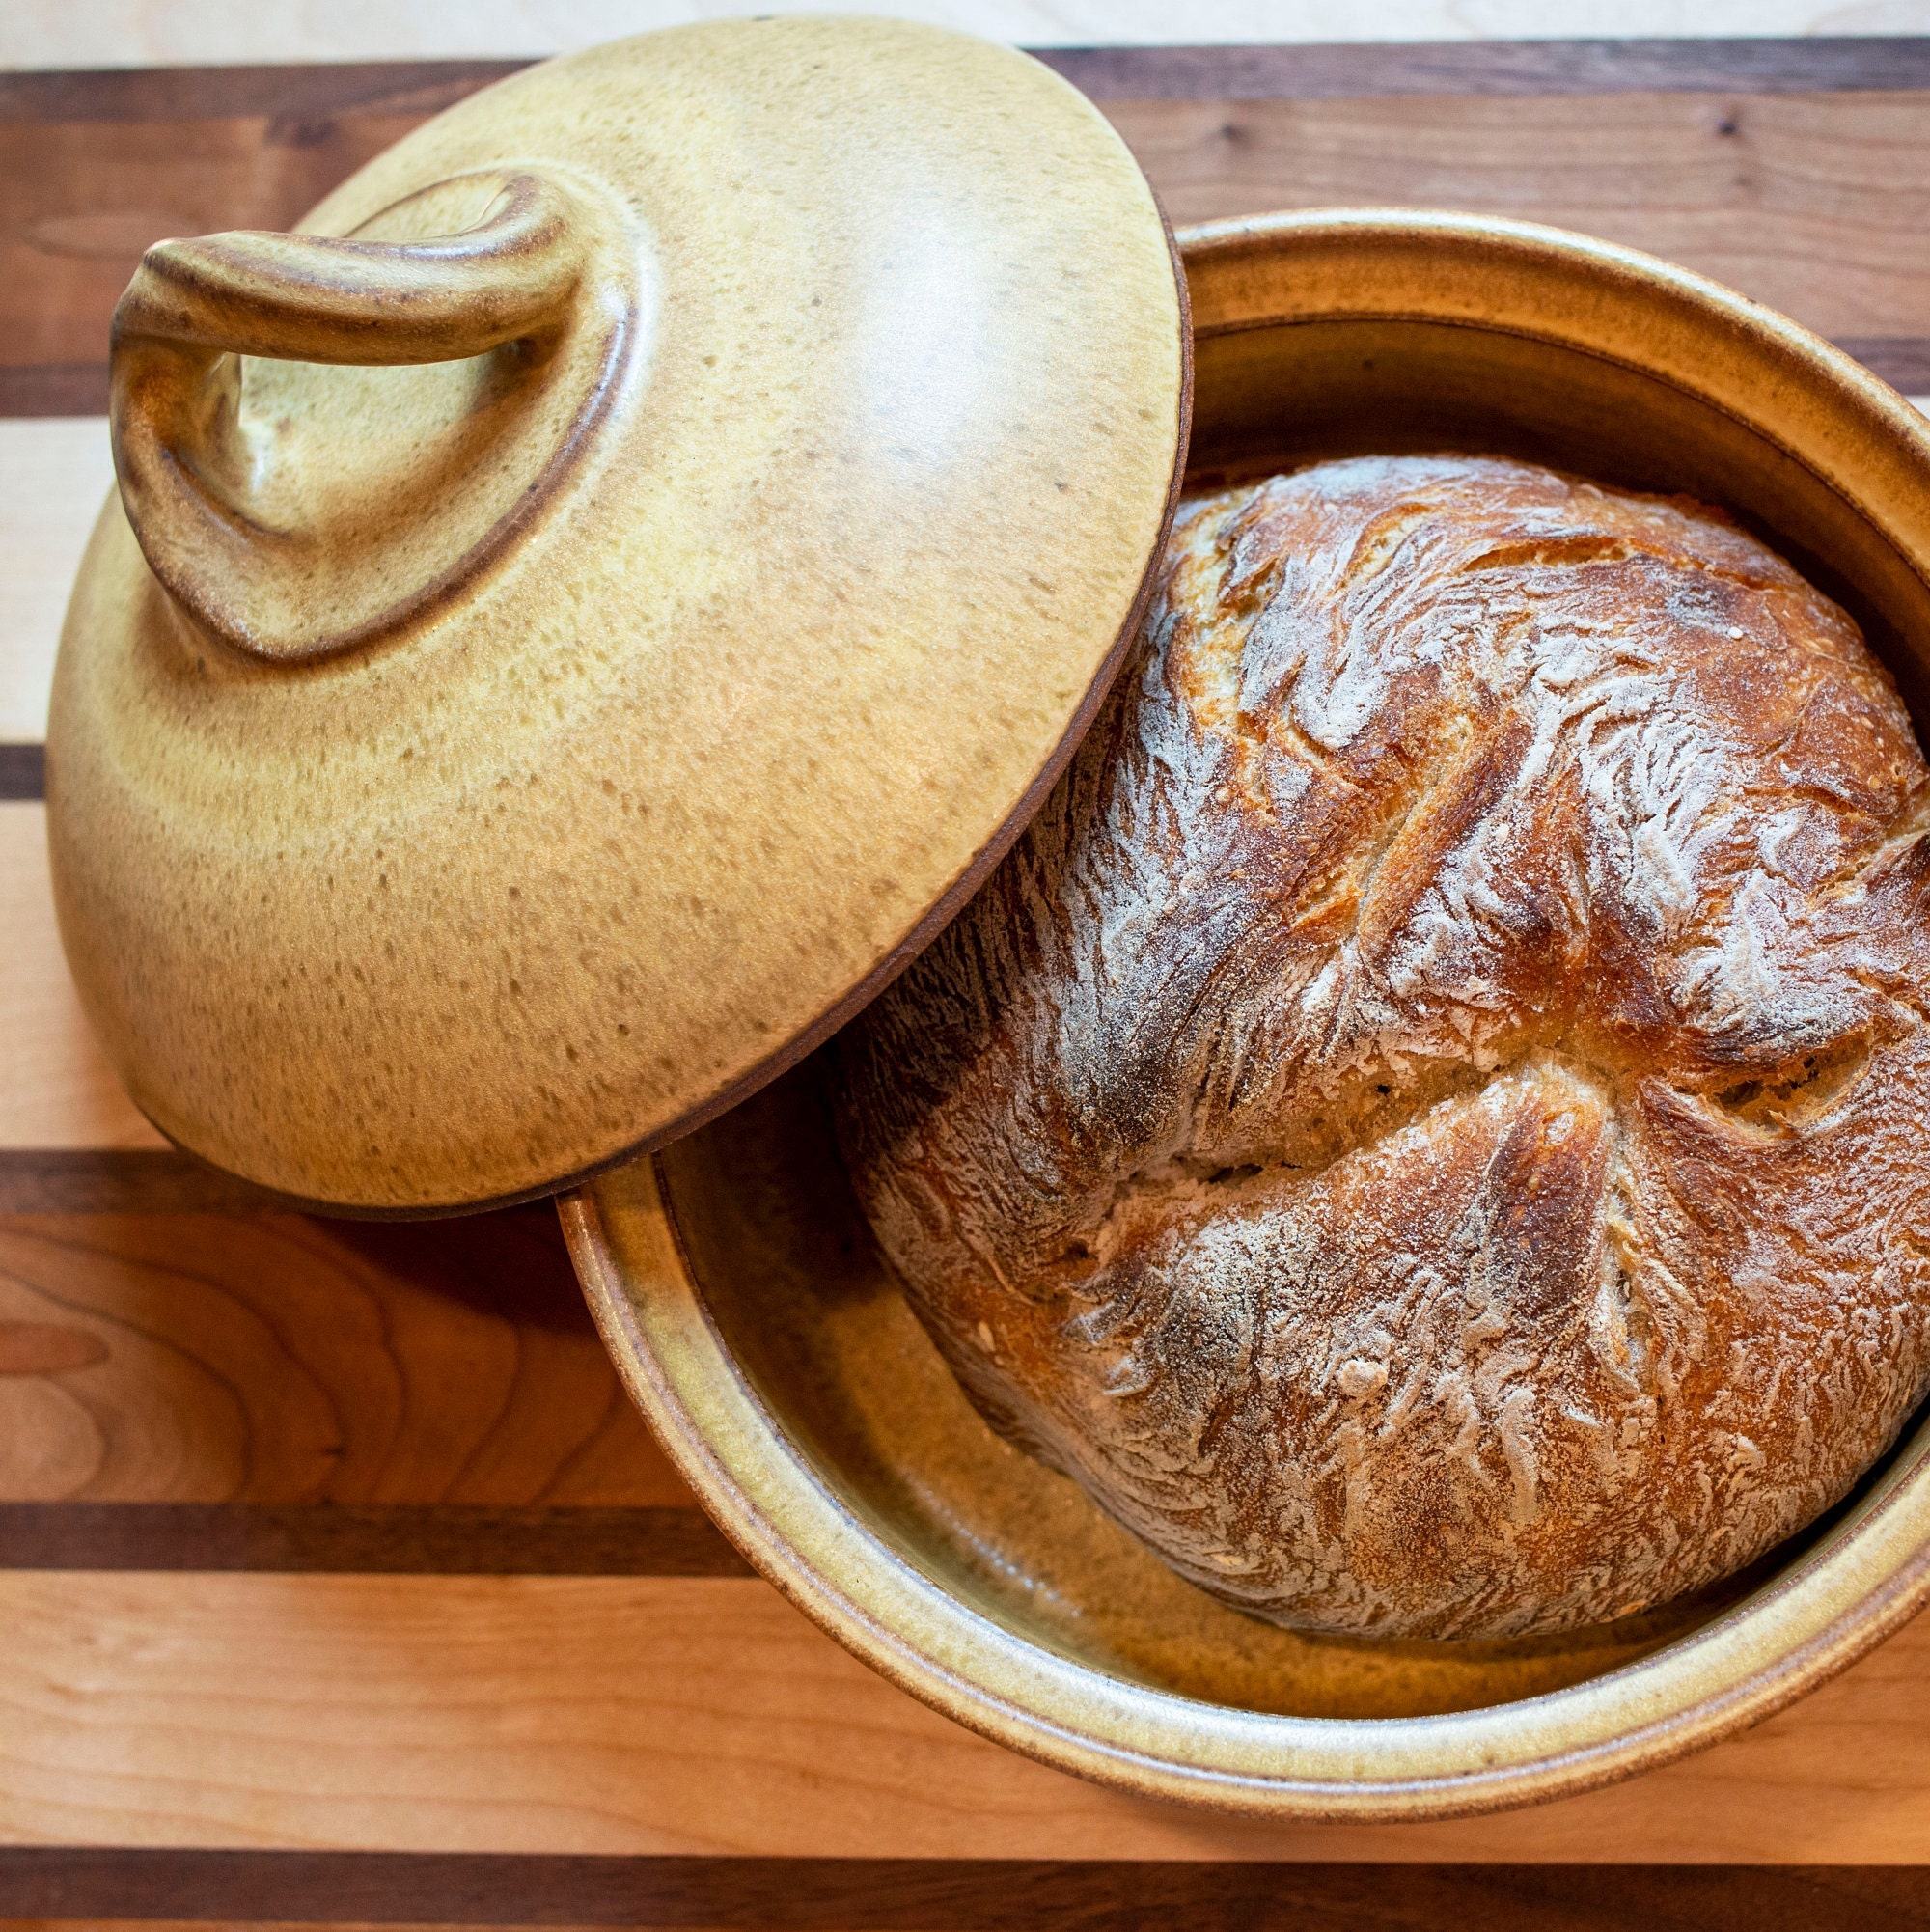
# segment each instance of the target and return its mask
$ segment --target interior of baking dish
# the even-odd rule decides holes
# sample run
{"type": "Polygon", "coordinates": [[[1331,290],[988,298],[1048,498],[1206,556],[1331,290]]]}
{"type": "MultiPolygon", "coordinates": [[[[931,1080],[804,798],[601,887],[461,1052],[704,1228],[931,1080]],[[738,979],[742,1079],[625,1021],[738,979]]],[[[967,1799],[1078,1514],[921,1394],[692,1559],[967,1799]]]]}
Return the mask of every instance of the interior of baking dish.
{"type": "MultiPolygon", "coordinates": [[[[1855,1495],[1806,1532],[1716,1590],[1608,1625],[1548,1638],[1475,1644],[1307,1637],[1252,1620],[1187,1586],[1066,1481],[1004,1444],[971,1410],[877,1257],[831,1141],[821,1053],[725,1118],[656,1157],[656,1179],[704,1314],[781,1439],[852,1519],[924,1578],[1023,1642],[1129,1683],[1241,1710],[1325,1719],[1411,1717],[1507,1703],[1602,1676],[1740,1614],[1856,1530],[1859,1502],[1922,1449],[1920,1415],[1855,1495]]],[[[1198,341],[1192,482],[1199,487],[1336,455],[1455,450],[1525,456],[1612,484],[1696,496],[1723,506],[1852,611],[1900,683],[1922,736],[1930,714],[1930,596],[1916,569],[1851,497],[1792,453],[1768,408],[1756,422],[1641,371],[1639,345],[1626,362],[1517,331],[1420,319],[1341,318],[1208,331],[1198,341]]]]}

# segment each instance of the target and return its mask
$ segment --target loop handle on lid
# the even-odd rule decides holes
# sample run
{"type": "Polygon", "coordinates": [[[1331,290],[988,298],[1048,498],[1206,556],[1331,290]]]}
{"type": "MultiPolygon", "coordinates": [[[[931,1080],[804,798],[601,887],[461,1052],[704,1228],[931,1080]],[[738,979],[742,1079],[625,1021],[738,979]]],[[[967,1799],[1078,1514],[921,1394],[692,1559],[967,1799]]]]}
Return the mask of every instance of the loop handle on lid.
{"type": "MultiPolygon", "coordinates": [[[[480,224],[435,238],[387,241],[242,231],[152,246],[116,309],[112,334],[111,429],[124,506],[151,567],[176,600],[204,629],[256,658],[286,662],[328,654],[402,617],[421,596],[395,598],[395,567],[364,568],[385,609],[362,612],[345,577],[374,518],[343,516],[334,530],[312,520],[316,504],[329,502],[328,459],[350,462],[352,430],[341,428],[340,448],[311,455],[309,480],[278,445],[275,424],[244,430],[239,356],[369,368],[453,362],[517,345],[483,396],[489,421],[514,426],[530,411],[500,407],[506,393],[541,384],[559,360],[550,350],[577,315],[594,230],[571,190],[545,175],[507,172],[439,183],[438,198],[493,193],[480,224]]],[[[418,575],[443,581],[493,520],[482,504],[442,532],[408,514],[409,479],[383,479],[391,500],[390,531],[420,549],[418,575]]],[[[417,396],[417,413],[460,422],[438,399],[417,396]]],[[[423,429],[403,400],[397,409],[398,430],[423,429]]],[[[486,411],[480,403],[467,409],[471,442],[486,411]]],[[[328,411],[308,410],[327,434],[328,411]]]]}

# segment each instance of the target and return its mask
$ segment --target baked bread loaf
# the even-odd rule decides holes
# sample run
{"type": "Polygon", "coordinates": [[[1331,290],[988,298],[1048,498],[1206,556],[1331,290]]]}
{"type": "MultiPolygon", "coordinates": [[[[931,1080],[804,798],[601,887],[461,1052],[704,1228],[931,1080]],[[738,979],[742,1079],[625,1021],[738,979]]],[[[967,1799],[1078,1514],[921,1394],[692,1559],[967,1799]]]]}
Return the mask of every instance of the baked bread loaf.
{"type": "Polygon", "coordinates": [[[839,1132],[863,1207],[929,1333],[992,1425],[1072,1478],[1187,1579],[1249,1613],[1309,1630],[1418,1638],[1503,1638],[1613,1618],[1704,1586],[1750,1561],[1840,1498],[1895,1436],[1930,1377],[1930,779],[1895,690],[1844,613],[1716,511],[1613,491],[1511,461],[1448,457],[1337,461],[1186,504],[1135,657],[1051,802],[963,916],[841,1040],[839,1132]]]}

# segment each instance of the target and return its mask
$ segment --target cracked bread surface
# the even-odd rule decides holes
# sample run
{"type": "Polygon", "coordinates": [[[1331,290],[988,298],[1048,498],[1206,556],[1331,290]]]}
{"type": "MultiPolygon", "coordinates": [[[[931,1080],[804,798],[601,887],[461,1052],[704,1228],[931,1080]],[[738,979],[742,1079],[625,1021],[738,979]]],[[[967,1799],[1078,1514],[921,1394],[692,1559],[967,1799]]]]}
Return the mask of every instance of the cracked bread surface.
{"type": "Polygon", "coordinates": [[[1307,1630],[1408,1638],[1502,1638],[1608,1620],[1714,1583],[1835,1503],[1890,1443],[1930,1382],[1930,782],[1897,693],[1849,618],[1755,539],[1698,504],[1623,494],[1513,461],[1457,456],[1336,461],[1185,504],[1136,651],[1063,782],[967,911],[840,1040],[836,1118],[858,1197],[913,1306],[981,1414],[1001,1432],[1069,1477],[1184,1577],[1243,1611],[1307,1630]]]}

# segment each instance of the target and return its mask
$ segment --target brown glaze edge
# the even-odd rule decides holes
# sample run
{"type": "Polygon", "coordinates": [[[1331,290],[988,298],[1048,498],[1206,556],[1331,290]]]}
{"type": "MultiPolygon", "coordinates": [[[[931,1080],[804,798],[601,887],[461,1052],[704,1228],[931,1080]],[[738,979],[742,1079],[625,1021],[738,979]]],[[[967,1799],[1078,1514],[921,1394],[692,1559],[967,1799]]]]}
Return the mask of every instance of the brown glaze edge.
{"type": "MultiPolygon", "coordinates": [[[[1193,401],[1193,343],[1188,287],[1175,232],[1154,194],[1172,265],[1179,309],[1181,371],[1174,463],[1160,527],[1127,615],[1069,725],[1004,822],[977,851],[938,899],[880,962],[808,1027],[682,1115],[641,1140],[564,1176],[481,1200],[401,1206],[342,1202],[289,1194],[252,1182],[266,1206],[340,1219],[377,1221],[433,1220],[484,1213],[567,1193],[693,1132],[740,1104],[802,1061],[879,996],[953,920],[1032,820],[1066,767],[1109,693],[1149,604],[1186,477],[1193,401]]],[[[227,1172],[151,1120],[173,1146],[218,1173],[227,1172]]]]}
{"type": "MultiPolygon", "coordinates": [[[[1229,1815],[1353,1823],[1440,1820],[1510,1809],[1592,1791],[1679,1759],[1770,1718],[1873,1649],[1930,1602],[1930,1538],[1880,1583],[1772,1666],[1611,1739],[1509,1764],[1415,1779],[1347,1781],[1243,1774],[1183,1764],[1040,1717],[1013,1698],[928,1656],[878,1619],[766,1517],[713,1450],[639,1326],[609,1261],[610,1245],[594,1197],[581,1192],[558,1201],[559,1217],[593,1319],[655,1438],[715,1522],[752,1566],[819,1628],[897,1688],[972,1731],[1041,1763],[1134,1796],[1149,1795],[1229,1815]]],[[[788,1476],[839,1523],[839,1540],[868,1544],[860,1567],[885,1565],[912,1578],[951,1615],[1022,1650],[1038,1647],[960,1603],[868,1528],[825,1483],[751,1386],[710,1316],[658,1163],[652,1162],[653,1191],[705,1337],[738,1395],[788,1455],[788,1476]]],[[[1515,1701],[1509,1710],[1543,1708],[1649,1675],[1720,1639],[1786,1596],[1930,1477],[1927,1456],[1764,1587],[1686,1639],[1577,1687],[1515,1701]]],[[[1196,1702],[1061,1659],[1061,1664],[1163,1704],[1196,1702]]],[[[1376,1723],[1449,1730],[1480,1711],[1376,1723]]],[[[1930,1427],[1919,1416],[1916,1440],[1930,1427]]]]}

